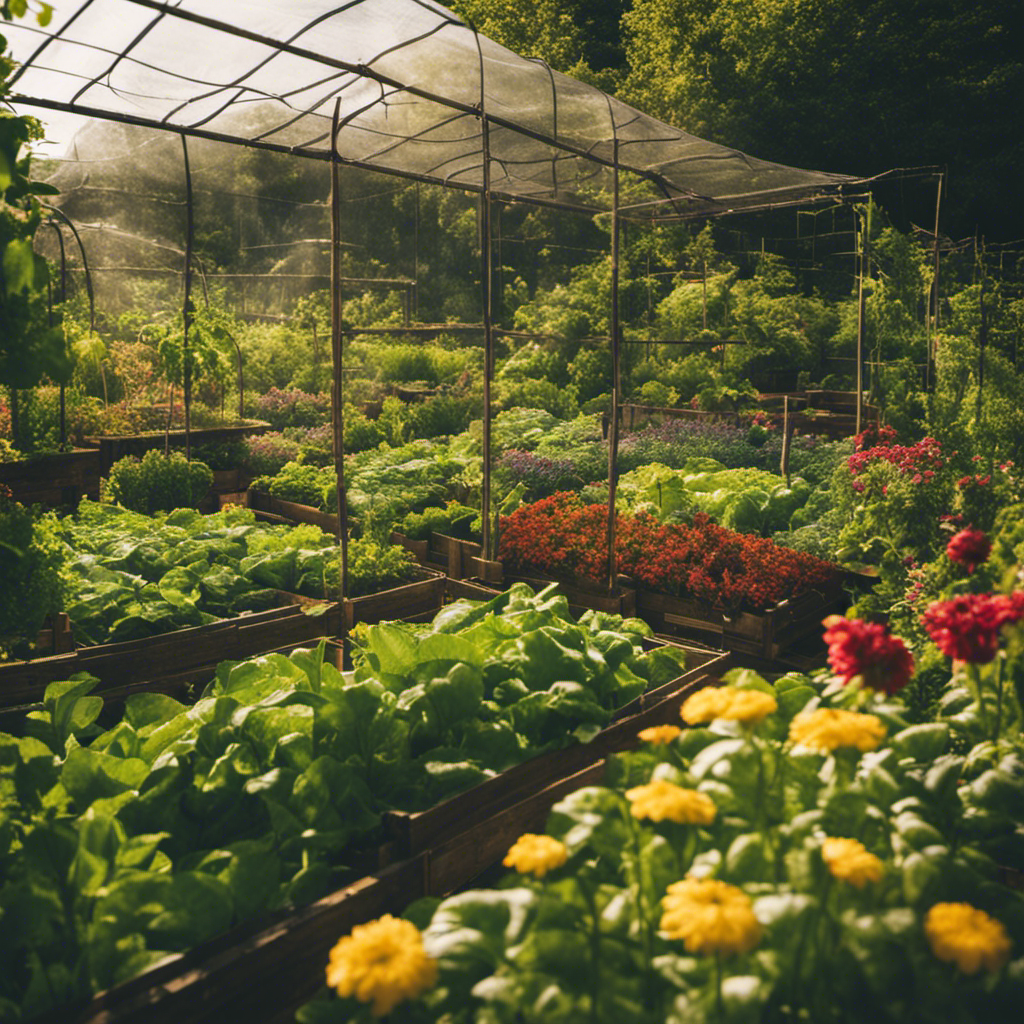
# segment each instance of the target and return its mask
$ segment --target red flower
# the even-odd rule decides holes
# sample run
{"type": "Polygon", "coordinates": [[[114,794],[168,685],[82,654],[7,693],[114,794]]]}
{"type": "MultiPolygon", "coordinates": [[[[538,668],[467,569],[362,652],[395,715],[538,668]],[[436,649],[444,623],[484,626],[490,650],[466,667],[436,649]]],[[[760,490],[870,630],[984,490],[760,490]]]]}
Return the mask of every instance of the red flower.
{"type": "Polygon", "coordinates": [[[987,663],[995,658],[999,645],[1000,631],[1003,625],[1019,622],[1024,616],[1024,591],[1017,591],[1010,595],[979,594],[959,595],[949,600],[933,602],[925,611],[922,620],[929,635],[943,653],[954,659],[975,664],[987,663]]]}
{"type": "Polygon", "coordinates": [[[947,544],[946,553],[951,560],[966,567],[970,573],[979,565],[987,560],[991,551],[991,542],[983,531],[967,528],[954,535],[947,544]]]}
{"type": "Polygon", "coordinates": [[[824,639],[829,646],[828,659],[833,670],[847,683],[859,675],[865,687],[890,694],[895,693],[906,685],[914,671],[913,657],[900,638],[891,635],[888,626],[855,619],[851,620],[838,616],[831,616],[824,621],[826,628],[824,639]]]}

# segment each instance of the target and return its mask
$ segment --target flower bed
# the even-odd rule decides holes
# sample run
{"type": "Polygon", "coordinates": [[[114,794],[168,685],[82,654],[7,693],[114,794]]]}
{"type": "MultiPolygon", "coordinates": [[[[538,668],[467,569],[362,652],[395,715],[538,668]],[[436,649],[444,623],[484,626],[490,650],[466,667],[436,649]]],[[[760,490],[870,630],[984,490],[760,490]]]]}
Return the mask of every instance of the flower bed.
{"type": "Polygon", "coordinates": [[[682,725],[643,731],[641,750],[614,760],[602,786],[591,781],[554,806],[544,834],[525,833],[510,844],[503,864],[515,872],[496,887],[411,906],[403,955],[421,965],[404,989],[384,981],[392,954],[383,951],[372,977],[354,956],[377,923],[343,936],[330,954],[329,990],[297,1015],[301,1023],[361,1021],[373,999],[389,998],[402,1019],[427,1022],[457,1019],[560,1019],[619,1024],[674,1020],[771,1022],[790,1019],[852,1022],[890,1020],[987,1022],[1016,1019],[1024,1002],[1024,896],[999,882],[991,858],[1006,846],[1005,814],[1024,799],[1021,739],[1005,744],[997,768],[987,747],[952,754],[950,726],[939,722],[908,726],[900,703],[819,679],[787,675],[773,686],[751,672],[736,672],[722,688],[700,690],[682,703],[682,725]]]}
{"type": "MultiPolygon", "coordinates": [[[[691,524],[660,524],[651,515],[640,514],[616,516],[616,551],[618,572],[633,579],[638,587],[637,609],[641,617],[648,616],[659,630],[690,629],[721,634],[731,649],[770,658],[815,628],[821,617],[843,598],[837,567],[812,556],[775,545],[771,540],[727,530],[698,513],[691,524]]],[[[501,521],[500,554],[507,573],[536,570],[564,577],[570,575],[598,582],[607,575],[606,506],[584,504],[577,495],[562,493],[517,510],[501,521]]]]}

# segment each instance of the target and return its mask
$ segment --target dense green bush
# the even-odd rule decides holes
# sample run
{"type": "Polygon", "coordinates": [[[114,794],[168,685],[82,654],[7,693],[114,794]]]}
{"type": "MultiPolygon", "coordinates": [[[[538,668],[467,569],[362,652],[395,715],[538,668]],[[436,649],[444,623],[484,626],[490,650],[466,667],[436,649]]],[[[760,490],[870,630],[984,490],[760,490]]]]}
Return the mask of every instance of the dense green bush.
{"type": "Polygon", "coordinates": [[[61,540],[56,516],[28,508],[10,498],[10,492],[0,485],[0,575],[3,582],[0,591],[0,660],[14,656],[24,656],[42,626],[46,616],[62,610],[69,595],[70,583],[66,568],[69,551],[61,540]]]}
{"type": "Polygon", "coordinates": [[[111,466],[109,477],[101,481],[101,499],[144,514],[197,506],[208,493],[213,481],[213,472],[205,463],[194,460],[190,462],[180,453],[174,452],[167,456],[155,449],[146,453],[141,459],[128,455],[111,466]]]}

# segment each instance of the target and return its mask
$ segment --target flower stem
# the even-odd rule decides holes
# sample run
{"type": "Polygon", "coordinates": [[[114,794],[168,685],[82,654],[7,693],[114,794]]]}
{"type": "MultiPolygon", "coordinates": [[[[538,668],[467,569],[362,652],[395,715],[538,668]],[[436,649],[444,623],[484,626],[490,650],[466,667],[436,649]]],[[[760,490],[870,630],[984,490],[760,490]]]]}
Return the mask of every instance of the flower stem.
{"type": "Polygon", "coordinates": [[[719,1021],[724,1021],[724,1010],[722,992],[722,955],[720,951],[716,951],[715,956],[715,973],[716,995],[716,1013],[719,1021]]]}
{"type": "Polygon", "coordinates": [[[997,696],[995,730],[993,738],[995,743],[999,743],[1002,727],[1004,683],[1004,659],[1001,655],[997,655],[997,696]]]}

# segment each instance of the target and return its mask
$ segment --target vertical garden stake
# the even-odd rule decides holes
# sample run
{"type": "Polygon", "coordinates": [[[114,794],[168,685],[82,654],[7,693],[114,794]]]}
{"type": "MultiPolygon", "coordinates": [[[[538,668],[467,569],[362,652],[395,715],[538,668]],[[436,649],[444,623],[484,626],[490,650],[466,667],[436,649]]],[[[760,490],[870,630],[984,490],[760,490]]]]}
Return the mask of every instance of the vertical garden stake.
{"type": "Polygon", "coordinates": [[[331,285],[332,405],[333,446],[337,496],[337,536],[340,548],[339,598],[345,600],[348,557],[347,503],[344,476],[343,401],[342,382],[343,348],[342,307],[340,285],[340,189],[337,141],[339,126],[340,98],[336,102],[333,116],[331,144],[331,285]]]}
{"type": "Polygon", "coordinates": [[[493,311],[492,222],[489,128],[487,114],[481,114],[482,131],[483,189],[481,196],[481,252],[482,266],[481,273],[483,285],[482,307],[485,349],[483,411],[483,473],[481,507],[482,541],[482,555],[485,560],[494,559],[491,513],[491,486],[492,382],[494,374],[494,341],[492,315],[493,311]]]}
{"type": "Polygon", "coordinates": [[[941,198],[943,182],[943,176],[940,172],[938,176],[933,245],[933,271],[931,328],[929,332],[926,365],[926,390],[931,390],[931,367],[934,356],[934,335],[938,333],[940,322],[940,304],[939,221],[941,198]]]}
{"type": "Polygon", "coordinates": [[[866,302],[865,279],[868,264],[871,202],[869,197],[864,223],[860,231],[858,290],[858,309],[856,362],[856,410],[855,433],[861,433],[863,416],[863,373],[864,343],[866,324],[866,302]]]}
{"type": "MultiPolygon", "coordinates": [[[[67,296],[67,261],[64,240],[60,228],[55,219],[51,217],[47,222],[54,230],[57,236],[60,254],[60,302],[63,309],[67,296]]],[[[65,448],[67,439],[66,420],[66,384],[62,381],[59,386],[59,425],[61,450],[65,448]]],[[[52,294],[48,283],[48,322],[50,327],[54,327],[54,320],[52,294]]]]}
{"type": "MultiPolygon", "coordinates": [[[[610,337],[612,372],[611,414],[608,439],[608,520],[607,527],[609,591],[613,591],[616,583],[617,569],[615,554],[616,524],[615,516],[619,427],[620,362],[619,283],[619,234],[620,228],[619,205],[619,171],[618,158],[619,142],[616,134],[613,138],[613,197],[611,235],[611,300],[610,337]]],[[[613,131],[615,132],[614,116],[609,101],[609,110],[613,131]]]]}
{"type": "MultiPolygon", "coordinates": [[[[194,239],[194,213],[192,180],[186,135],[181,134],[183,151],[186,194],[186,238],[184,278],[183,327],[183,387],[185,439],[185,453],[187,461],[191,459],[190,417],[191,391],[191,362],[189,356],[189,331],[192,321],[191,284],[192,280],[192,254],[194,239]]],[[[171,412],[173,416],[173,399],[171,412]]]]}
{"type": "Polygon", "coordinates": [[[780,471],[781,475],[785,477],[787,490],[791,485],[789,468],[791,439],[793,428],[793,423],[790,415],[789,396],[784,396],[782,450],[781,448],[780,471]]]}

